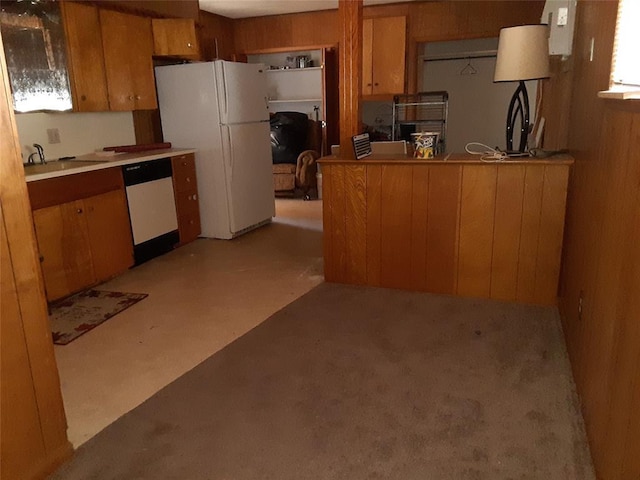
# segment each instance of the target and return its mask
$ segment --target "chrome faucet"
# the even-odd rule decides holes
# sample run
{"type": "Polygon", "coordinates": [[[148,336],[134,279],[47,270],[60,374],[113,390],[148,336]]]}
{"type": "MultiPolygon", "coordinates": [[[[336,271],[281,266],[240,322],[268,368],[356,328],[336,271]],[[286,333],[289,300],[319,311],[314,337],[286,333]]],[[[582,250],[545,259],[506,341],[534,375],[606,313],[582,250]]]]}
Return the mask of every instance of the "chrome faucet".
{"type": "Polygon", "coordinates": [[[33,157],[37,155],[41,164],[46,164],[46,162],[43,148],[41,145],[37,144],[33,144],[33,147],[36,148],[36,152],[31,153],[28,157],[28,159],[27,163],[30,164],[34,164],[35,162],[33,158],[33,157]]]}

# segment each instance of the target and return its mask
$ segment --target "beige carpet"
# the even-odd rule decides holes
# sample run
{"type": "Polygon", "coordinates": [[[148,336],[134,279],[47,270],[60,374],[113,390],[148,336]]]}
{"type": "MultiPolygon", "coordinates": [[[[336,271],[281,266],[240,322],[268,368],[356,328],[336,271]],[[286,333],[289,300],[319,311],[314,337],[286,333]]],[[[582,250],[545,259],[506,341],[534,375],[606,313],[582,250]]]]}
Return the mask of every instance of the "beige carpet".
{"type": "Polygon", "coordinates": [[[73,460],[54,475],[54,479],[365,479],[589,479],[593,477],[556,309],[323,283],[150,398],[83,445],[73,460]]]}

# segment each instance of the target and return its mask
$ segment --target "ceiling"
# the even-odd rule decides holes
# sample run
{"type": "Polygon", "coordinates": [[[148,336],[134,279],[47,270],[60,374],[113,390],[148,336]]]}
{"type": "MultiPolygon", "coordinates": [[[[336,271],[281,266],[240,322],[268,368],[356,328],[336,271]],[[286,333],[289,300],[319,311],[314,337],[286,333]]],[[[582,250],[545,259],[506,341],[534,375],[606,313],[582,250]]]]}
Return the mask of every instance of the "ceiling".
{"type": "MultiPolygon", "coordinates": [[[[338,9],[338,0],[199,0],[200,9],[230,18],[243,18],[282,14],[334,9],[338,9]]],[[[364,0],[364,5],[372,5],[405,2],[414,0],[364,0]]]]}

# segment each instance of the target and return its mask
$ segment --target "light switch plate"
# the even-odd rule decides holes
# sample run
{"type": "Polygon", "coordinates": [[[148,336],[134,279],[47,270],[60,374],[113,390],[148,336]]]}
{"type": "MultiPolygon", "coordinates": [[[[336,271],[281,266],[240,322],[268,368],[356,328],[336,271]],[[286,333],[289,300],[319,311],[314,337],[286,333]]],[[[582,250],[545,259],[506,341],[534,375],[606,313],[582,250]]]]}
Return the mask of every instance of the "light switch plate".
{"type": "Polygon", "coordinates": [[[568,8],[564,7],[562,7],[558,9],[557,25],[559,26],[563,26],[567,25],[568,21],[568,8]]]}

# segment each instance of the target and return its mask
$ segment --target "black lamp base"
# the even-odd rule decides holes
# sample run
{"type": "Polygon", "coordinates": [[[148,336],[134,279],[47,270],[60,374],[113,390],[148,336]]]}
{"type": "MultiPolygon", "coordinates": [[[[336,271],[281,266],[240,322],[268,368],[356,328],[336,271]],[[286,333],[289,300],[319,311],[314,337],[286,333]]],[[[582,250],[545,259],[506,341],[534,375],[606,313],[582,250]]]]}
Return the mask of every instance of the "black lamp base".
{"type": "Polygon", "coordinates": [[[519,81],[519,85],[512,97],[510,102],[507,116],[506,133],[506,144],[507,154],[512,153],[525,153],[527,149],[527,140],[529,129],[529,101],[526,86],[524,81],[519,81]],[[514,150],[513,140],[516,123],[520,117],[520,138],[518,150],[514,150]]]}

